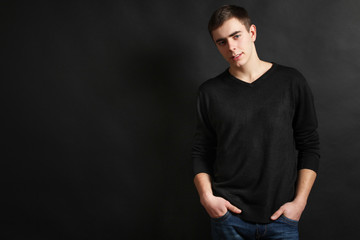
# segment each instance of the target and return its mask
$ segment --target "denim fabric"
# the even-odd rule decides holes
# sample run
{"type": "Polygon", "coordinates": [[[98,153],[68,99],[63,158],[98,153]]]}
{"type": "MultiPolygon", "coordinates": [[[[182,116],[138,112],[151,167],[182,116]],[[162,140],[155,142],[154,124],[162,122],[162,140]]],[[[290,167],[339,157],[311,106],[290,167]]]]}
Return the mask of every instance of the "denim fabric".
{"type": "Polygon", "coordinates": [[[299,240],[298,227],[298,221],[292,220],[282,215],[276,220],[271,223],[267,224],[262,224],[250,223],[242,220],[238,215],[228,211],[224,216],[215,219],[211,219],[211,224],[212,234],[213,240],[271,240],[275,239],[280,240],[299,240]]]}

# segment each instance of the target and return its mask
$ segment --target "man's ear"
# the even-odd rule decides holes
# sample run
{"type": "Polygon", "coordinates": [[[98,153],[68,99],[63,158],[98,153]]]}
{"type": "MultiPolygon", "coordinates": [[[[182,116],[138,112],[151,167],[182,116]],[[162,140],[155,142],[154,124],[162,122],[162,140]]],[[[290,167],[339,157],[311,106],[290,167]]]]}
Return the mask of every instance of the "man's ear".
{"type": "Polygon", "coordinates": [[[257,34],[257,32],[256,27],[253,23],[250,27],[249,31],[252,41],[255,42],[257,34]]]}

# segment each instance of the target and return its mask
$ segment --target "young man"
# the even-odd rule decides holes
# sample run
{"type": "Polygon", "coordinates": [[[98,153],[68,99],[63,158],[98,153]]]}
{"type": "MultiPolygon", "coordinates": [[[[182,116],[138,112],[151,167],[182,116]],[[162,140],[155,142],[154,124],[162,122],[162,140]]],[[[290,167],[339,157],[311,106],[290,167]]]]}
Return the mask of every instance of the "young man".
{"type": "Polygon", "coordinates": [[[212,233],[213,239],[298,239],[298,222],[306,205],[308,196],[315,180],[319,162],[319,139],[317,131],[317,120],[311,91],[304,77],[296,69],[260,60],[254,44],[257,34],[256,27],[251,22],[245,9],[227,4],[214,12],[209,22],[209,32],[220,53],[229,64],[229,68],[219,75],[201,84],[198,91],[197,115],[198,122],[193,144],[192,155],[195,176],[194,181],[202,204],[211,218],[212,233]]]}

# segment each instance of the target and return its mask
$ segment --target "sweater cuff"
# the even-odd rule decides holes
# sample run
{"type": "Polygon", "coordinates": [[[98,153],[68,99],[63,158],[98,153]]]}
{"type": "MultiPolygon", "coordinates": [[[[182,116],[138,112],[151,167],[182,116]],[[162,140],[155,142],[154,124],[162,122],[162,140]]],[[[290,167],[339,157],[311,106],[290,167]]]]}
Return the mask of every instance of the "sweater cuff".
{"type": "Polygon", "coordinates": [[[199,159],[197,159],[193,161],[193,170],[194,176],[198,174],[199,173],[206,173],[210,175],[212,175],[212,171],[208,165],[209,164],[207,164],[203,161],[199,159]]]}
{"type": "Polygon", "coordinates": [[[310,169],[316,172],[317,173],[319,169],[319,156],[315,154],[313,155],[311,155],[299,157],[298,164],[298,170],[303,169],[310,169]]]}

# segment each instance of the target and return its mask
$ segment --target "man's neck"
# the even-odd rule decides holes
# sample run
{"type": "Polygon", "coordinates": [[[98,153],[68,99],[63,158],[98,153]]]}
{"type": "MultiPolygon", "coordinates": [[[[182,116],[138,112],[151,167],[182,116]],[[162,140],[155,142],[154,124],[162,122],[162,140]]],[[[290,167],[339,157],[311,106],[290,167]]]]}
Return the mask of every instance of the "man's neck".
{"type": "Polygon", "coordinates": [[[239,79],[246,82],[251,83],[256,80],[267,71],[271,68],[272,64],[268,62],[263,61],[256,57],[250,61],[245,65],[238,67],[230,66],[229,70],[230,74],[239,79]]]}

